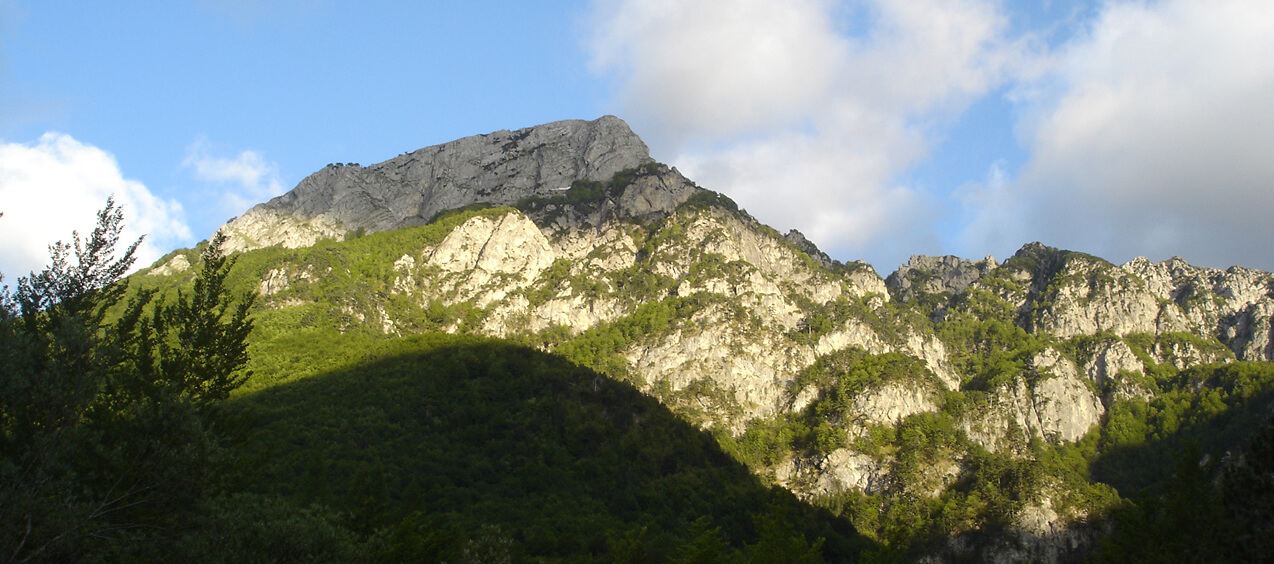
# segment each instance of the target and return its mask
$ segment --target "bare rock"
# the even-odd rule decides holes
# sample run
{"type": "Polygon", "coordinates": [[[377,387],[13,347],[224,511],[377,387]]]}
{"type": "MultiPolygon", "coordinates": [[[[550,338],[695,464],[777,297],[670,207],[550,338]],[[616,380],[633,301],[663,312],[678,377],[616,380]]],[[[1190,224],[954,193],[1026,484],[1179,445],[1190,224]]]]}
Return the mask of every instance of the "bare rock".
{"type": "Polygon", "coordinates": [[[147,274],[154,276],[170,275],[187,271],[191,266],[188,260],[184,254],[176,254],[173,258],[161,265],[150,270],[147,274]]]}
{"type": "MultiPolygon", "coordinates": [[[[243,250],[274,245],[305,246],[322,237],[342,238],[347,231],[377,232],[426,223],[439,212],[478,203],[508,206],[528,197],[551,197],[580,179],[607,181],[617,172],[650,162],[648,148],[622,120],[611,115],[591,121],[567,120],[514,131],[498,131],[421,149],[371,166],[332,164],[306,178],[289,192],[257,206],[220,229],[231,238],[228,250],[243,250]]],[[[647,206],[665,206],[668,202],[646,201],[647,206]]]]}
{"type": "Polygon", "coordinates": [[[812,493],[819,495],[830,495],[855,490],[871,495],[881,492],[887,487],[889,480],[889,471],[887,466],[878,462],[870,456],[842,448],[834,450],[816,463],[817,475],[812,493]]]}
{"type": "Polygon", "coordinates": [[[912,299],[921,294],[934,294],[947,293],[953,295],[960,293],[980,278],[985,276],[997,267],[994,257],[988,256],[981,261],[973,262],[954,256],[932,256],[915,255],[910,258],[907,264],[902,266],[885,280],[885,284],[902,300],[912,299]]]}

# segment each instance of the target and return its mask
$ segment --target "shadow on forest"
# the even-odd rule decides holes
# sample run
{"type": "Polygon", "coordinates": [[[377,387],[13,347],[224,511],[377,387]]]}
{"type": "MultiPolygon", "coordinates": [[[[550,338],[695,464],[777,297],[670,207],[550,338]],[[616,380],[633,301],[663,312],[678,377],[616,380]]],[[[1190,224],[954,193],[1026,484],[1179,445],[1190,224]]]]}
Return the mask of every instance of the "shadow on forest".
{"type": "Polygon", "coordinates": [[[682,421],[659,402],[622,383],[547,353],[501,341],[440,335],[404,339],[398,351],[375,356],[343,369],[273,387],[235,400],[230,408],[252,426],[245,441],[253,469],[250,490],[284,497],[301,506],[318,502],[348,514],[355,529],[369,531],[423,520],[429,528],[470,531],[493,525],[513,542],[522,557],[587,559],[605,556],[617,538],[629,538],[658,560],[709,530],[735,548],[758,542],[758,524],[768,516],[787,524],[792,535],[824,539],[823,554],[828,561],[847,561],[877,546],[856,533],[848,521],[801,502],[784,489],[764,485],[744,466],[720,450],[712,436],[682,421]]]}
{"type": "Polygon", "coordinates": [[[1145,439],[1137,442],[1107,447],[1094,461],[1091,468],[1092,479],[1112,486],[1126,499],[1166,493],[1171,486],[1183,457],[1191,453],[1199,458],[1188,462],[1196,464],[1217,463],[1242,451],[1253,434],[1267,426],[1274,411],[1274,389],[1269,389],[1236,402],[1221,410],[1209,411],[1199,408],[1199,397],[1191,397],[1187,405],[1153,402],[1144,407],[1148,413],[1142,411],[1140,405],[1128,415],[1135,421],[1143,422],[1147,428],[1145,439]],[[1181,421],[1173,432],[1165,432],[1162,421],[1169,418],[1181,421]]]}
{"type": "MultiPolygon", "coordinates": [[[[1268,509],[1274,506],[1274,492],[1268,479],[1245,480],[1242,476],[1250,471],[1236,469],[1237,457],[1252,455],[1252,448],[1270,449],[1270,428],[1274,402],[1274,366],[1264,363],[1237,363],[1189,370],[1172,388],[1147,403],[1136,402],[1118,403],[1108,416],[1104,439],[1115,444],[1103,448],[1091,466],[1091,479],[1112,485],[1127,502],[1103,517],[1113,520],[1114,528],[1102,544],[1100,560],[1157,562],[1264,561],[1269,557],[1273,527],[1268,509]],[[1117,442],[1130,437],[1139,440],[1117,442]]],[[[1269,469],[1256,470],[1255,476],[1269,469]]]]}

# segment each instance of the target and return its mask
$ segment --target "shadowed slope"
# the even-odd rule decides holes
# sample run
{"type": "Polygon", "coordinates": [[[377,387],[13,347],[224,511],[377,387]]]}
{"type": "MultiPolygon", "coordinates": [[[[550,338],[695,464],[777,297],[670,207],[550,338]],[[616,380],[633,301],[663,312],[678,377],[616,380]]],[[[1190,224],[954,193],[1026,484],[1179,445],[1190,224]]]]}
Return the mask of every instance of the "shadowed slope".
{"type": "Polygon", "coordinates": [[[384,348],[338,370],[272,388],[237,400],[236,407],[256,422],[248,446],[260,460],[256,491],[284,495],[299,504],[322,503],[352,514],[356,529],[391,528],[398,550],[441,558],[458,550],[479,530],[492,530],[511,543],[516,557],[576,560],[611,559],[617,550],[639,550],[660,560],[678,554],[698,537],[717,535],[735,548],[779,541],[764,523],[784,522],[784,541],[809,546],[823,538],[822,552],[829,561],[852,559],[866,545],[849,524],[800,503],[788,492],[763,486],[745,467],[721,452],[711,437],[683,422],[656,401],[627,386],[548,354],[500,341],[432,334],[376,344],[384,348]]]}

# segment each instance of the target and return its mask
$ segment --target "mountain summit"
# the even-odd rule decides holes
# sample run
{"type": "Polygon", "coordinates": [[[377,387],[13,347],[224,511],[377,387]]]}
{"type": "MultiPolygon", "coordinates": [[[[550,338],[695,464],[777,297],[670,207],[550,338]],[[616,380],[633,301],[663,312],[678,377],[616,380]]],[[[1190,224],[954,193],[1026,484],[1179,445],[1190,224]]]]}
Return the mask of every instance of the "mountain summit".
{"type": "Polygon", "coordinates": [[[257,206],[220,228],[229,238],[229,250],[246,250],[276,245],[295,248],[309,245],[322,238],[343,239],[347,232],[379,232],[428,223],[437,213],[476,204],[511,205],[528,198],[547,198],[561,193],[578,180],[607,181],[617,172],[652,162],[646,145],[621,118],[604,116],[593,121],[567,120],[511,131],[505,130],[465,138],[417,150],[367,167],[356,164],[331,164],[310,175],[287,193],[257,206]]]}

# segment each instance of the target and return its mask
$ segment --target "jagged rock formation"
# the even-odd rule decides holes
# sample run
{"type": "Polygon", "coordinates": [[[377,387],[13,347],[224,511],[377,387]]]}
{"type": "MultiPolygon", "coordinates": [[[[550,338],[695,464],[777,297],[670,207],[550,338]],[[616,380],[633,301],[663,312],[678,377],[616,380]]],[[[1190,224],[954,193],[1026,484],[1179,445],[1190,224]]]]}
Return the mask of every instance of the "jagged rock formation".
{"type": "MultiPolygon", "coordinates": [[[[1274,356],[1270,338],[1271,324],[1270,312],[1274,309],[1274,275],[1237,266],[1226,270],[1192,267],[1177,257],[1157,264],[1140,257],[1120,267],[1087,254],[1052,249],[1039,243],[1028,244],[1003,265],[1008,273],[995,277],[995,283],[983,283],[984,277],[971,286],[995,291],[1015,305],[1022,326],[1062,338],[1103,333],[1120,335],[1139,334],[1189,333],[1221,341],[1241,360],[1271,360],[1274,356]]],[[[1220,358],[1213,352],[1179,350],[1177,354],[1193,355],[1198,361],[1220,358]]]]}
{"type": "MultiPolygon", "coordinates": [[[[619,117],[607,116],[592,121],[568,120],[512,131],[499,131],[420,149],[371,166],[332,164],[306,178],[290,192],[256,206],[221,229],[229,238],[226,249],[243,250],[275,245],[297,247],[309,245],[321,238],[343,239],[349,231],[376,232],[423,224],[440,212],[479,203],[511,205],[527,197],[552,197],[580,179],[605,181],[615,173],[650,162],[648,148],[619,117]]],[[[634,213],[667,203],[632,199],[634,213]]]]}
{"type": "Polygon", "coordinates": [[[922,294],[957,294],[998,266],[993,257],[989,256],[977,263],[953,256],[932,257],[920,255],[911,257],[907,264],[898,269],[885,280],[886,285],[903,300],[912,299],[922,294]]]}
{"type": "MultiPolygon", "coordinates": [[[[1118,267],[1097,257],[1030,243],[1005,261],[916,256],[884,280],[866,263],[837,264],[796,230],[785,236],[764,226],[719,194],[700,189],[673,168],[651,162],[644,144],[616,117],[591,121],[571,121],[462,139],[367,167],[330,165],[288,192],[222,227],[238,250],[274,245],[303,248],[321,238],[340,240],[350,231],[379,232],[426,224],[441,212],[476,204],[511,206],[452,215],[446,232],[428,243],[401,248],[358,288],[375,287],[335,305],[343,330],[358,324],[393,335],[428,329],[478,333],[536,343],[635,384],[695,423],[733,441],[763,436],[769,425],[816,426],[817,445],[756,463],[754,471],[810,500],[857,494],[933,501],[975,477],[982,452],[1023,460],[1039,445],[1072,445],[1100,427],[1116,401],[1143,401],[1157,393],[1148,376],[1160,365],[1182,369],[1203,363],[1274,359],[1274,275],[1238,267],[1222,270],[1194,267],[1177,258],[1157,263],[1140,258],[1118,267]],[[919,434],[948,437],[924,462],[882,440],[904,441],[911,426],[928,426],[919,434]],[[950,430],[929,428],[948,415],[954,422],[950,430]]],[[[1086,510],[1062,503],[1074,494],[1053,483],[1014,508],[1003,535],[989,540],[966,531],[931,555],[1056,561],[1079,554],[1094,539],[1086,510]]],[[[339,285],[356,274],[314,258],[295,258],[256,273],[264,308],[314,307],[314,288],[339,285]]],[[[164,274],[185,268],[173,261],[164,274]]]]}
{"type": "Polygon", "coordinates": [[[813,267],[809,258],[781,237],[757,229],[753,219],[714,208],[681,210],[645,233],[637,225],[615,222],[596,226],[560,217],[540,227],[518,211],[495,217],[477,216],[461,224],[436,247],[421,249],[397,260],[394,288],[423,306],[436,301],[447,306],[470,303],[488,310],[481,332],[506,337],[560,327],[579,333],[630,314],[640,305],[621,286],[636,275],[653,275],[656,301],[672,296],[719,295],[727,299],[706,305],[669,333],[644,336],[620,353],[647,382],[666,382],[674,393],[701,384],[725,391],[739,413],[716,422],[741,429],[747,419],[776,412],[786,403],[785,385],[817,356],[815,344],[794,345],[790,336],[804,318],[800,303],[823,304],[883,290],[873,273],[864,286],[813,267]],[[595,281],[585,287],[579,280],[595,281]]]}
{"type": "Polygon", "coordinates": [[[810,241],[799,230],[791,229],[785,236],[788,241],[794,244],[796,248],[804,252],[821,265],[825,267],[832,267],[834,262],[831,258],[820,250],[814,243],[810,241]]]}

